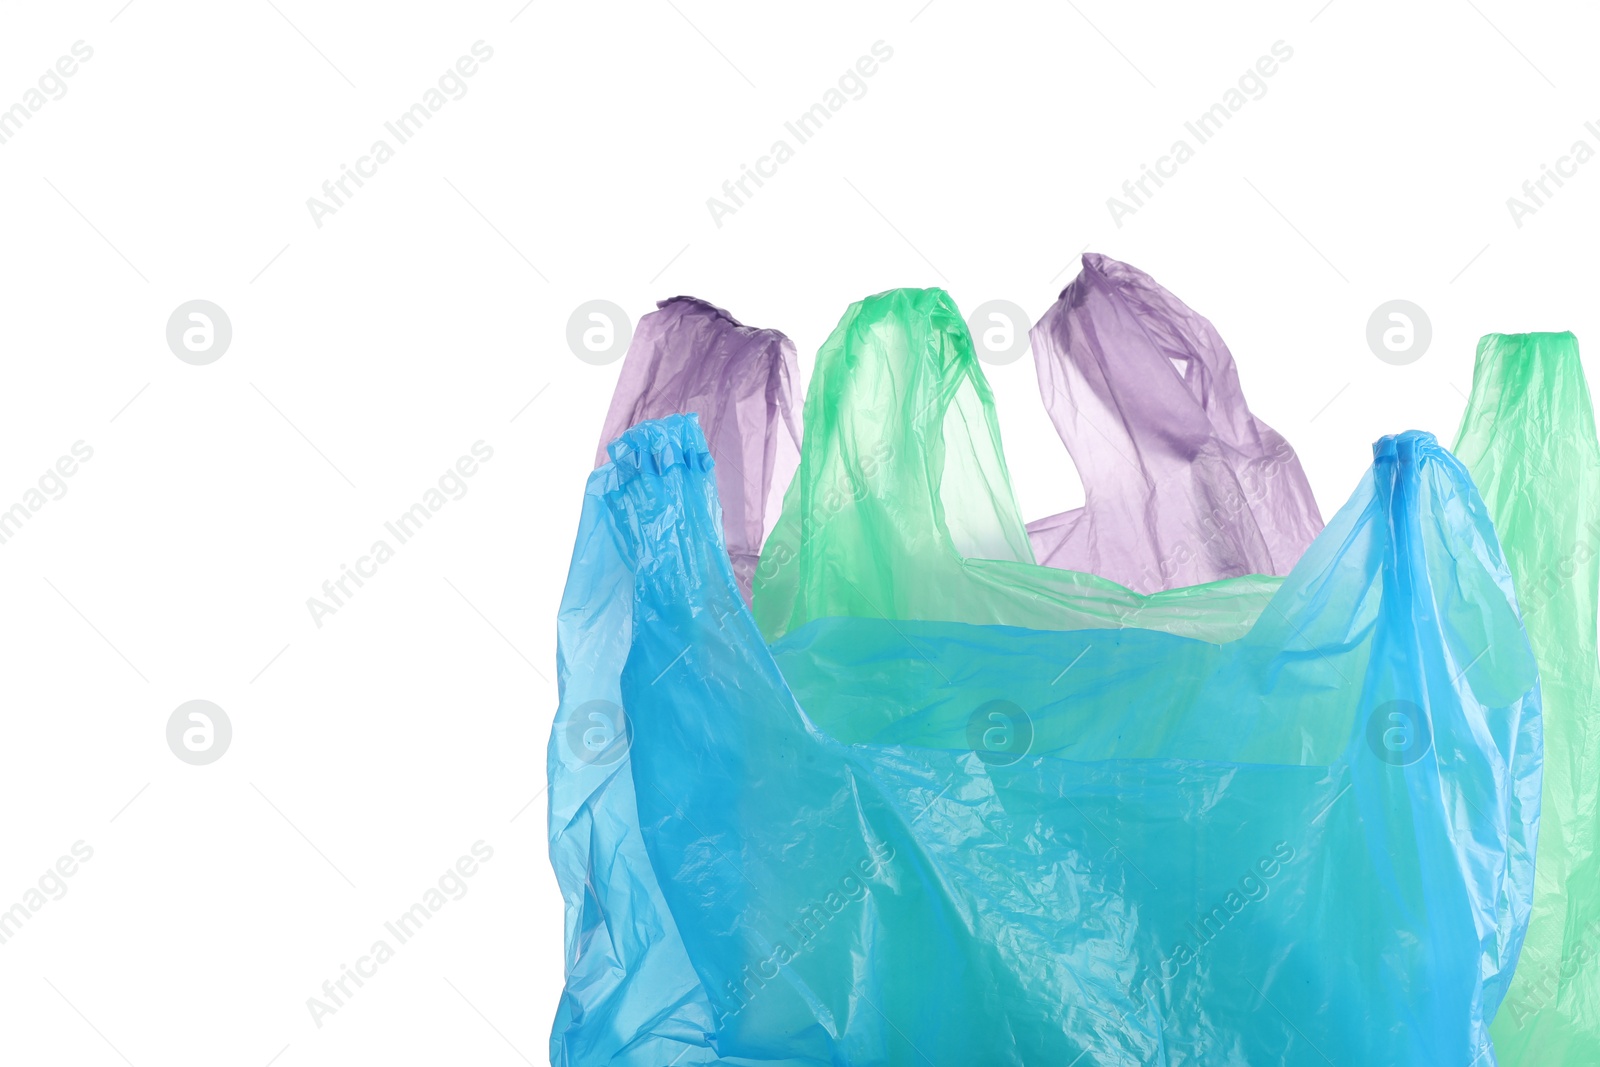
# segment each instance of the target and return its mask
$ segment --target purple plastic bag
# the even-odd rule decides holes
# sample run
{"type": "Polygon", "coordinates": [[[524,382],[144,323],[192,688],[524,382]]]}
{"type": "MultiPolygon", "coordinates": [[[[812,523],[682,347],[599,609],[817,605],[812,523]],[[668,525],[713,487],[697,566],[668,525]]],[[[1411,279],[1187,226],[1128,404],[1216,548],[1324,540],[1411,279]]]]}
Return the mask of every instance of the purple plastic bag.
{"type": "Polygon", "coordinates": [[[1324,524],[1295,452],[1283,437],[1250,414],[1232,357],[1213,325],[1136,268],[1102,255],[1085,254],[1082,270],[1030,333],[1043,400],[1080,473],[1085,489],[1085,506],[1028,524],[1036,561],[1050,567],[1096,573],[1144,594],[1249,574],[1286,575],[1324,524]]]}
{"type": "Polygon", "coordinates": [[[798,465],[800,433],[796,417],[798,369],[794,344],[780,331],[743,326],[725,311],[697,298],[681,296],[659,302],[658,310],[642,318],[632,339],[602,432],[595,466],[608,462],[606,445],[638,422],[674,414],[697,413],[714,461],[726,543],[740,591],[749,604],[752,579],[764,538],[780,511],[782,493],[798,465]]]}

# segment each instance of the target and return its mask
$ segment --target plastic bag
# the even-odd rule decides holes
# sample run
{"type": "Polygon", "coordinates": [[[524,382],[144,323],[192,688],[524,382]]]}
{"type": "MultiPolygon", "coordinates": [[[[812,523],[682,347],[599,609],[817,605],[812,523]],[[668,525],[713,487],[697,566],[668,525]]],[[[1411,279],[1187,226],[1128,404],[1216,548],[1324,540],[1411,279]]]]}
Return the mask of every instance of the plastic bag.
{"type": "MultiPolygon", "coordinates": [[[[1461,447],[1486,494],[1519,588],[1528,604],[1530,637],[1558,673],[1547,696],[1553,772],[1546,784],[1546,804],[1554,814],[1546,820],[1541,850],[1539,904],[1517,985],[1495,1028],[1508,1064],[1571,1055],[1574,1063],[1600,1062],[1600,1024],[1584,1021],[1600,1018],[1600,965],[1588,966],[1600,949],[1600,859],[1596,856],[1593,767],[1600,764],[1594,634],[1595,558],[1600,552],[1600,516],[1596,515],[1596,454],[1591,407],[1573,337],[1564,335],[1487,336],[1481,346],[1473,398],[1463,423],[1461,447]]],[[[919,565],[892,543],[878,553],[849,553],[832,544],[815,558],[839,593],[856,592],[875,576],[844,567],[841,560],[864,559],[888,586],[928,594],[908,604],[881,598],[905,617],[939,617],[936,599],[950,584],[927,587],[901,581],[919,565]]],[[[854,334],[857,360],[891,359],[896,351],[920,351],[917,343],[885,344],[881,326],[854,334]]],[[[1205,627],[1171,628],[1160,615],[1133,616],[1123,605],[1112,614],[1122,621],[1206,636],[1205,627]]],[[[880,417],[829,430],[841,440],[885,428],[894,420],[880,417]]],[[[1181,594],[1202,613],[1207,596],[1228,586],[1227,582],[1181,594]]],[[[811,535],[827,537],[834,511],[824,511],[811,535]]],[[[892,498],[897,487],[880,477],[869,493],[892,498]]],[[[917,432],[937,435],[941,417],[934,413],[917,432]]],[[[1069,610],[1070,625],[1101,625],[1069,610]]],[[[927,407],[920,395],[909,395],[910,407],[927,407]]],[[[1253,622],[1252,605],[1242,615],[1253,622]]],[[[968,560],[964,569],[984,568],[968,560]]],[[[1011,575],[1029,573],[1013,565],[1011,575]]]]}
{"type": "Polygon", "coordinates": [[[726,311],[693,297],[680,296],[659,302],[658,310],[641,319],[629,347],[601,435],[596,465],[606,462],[606,446],[636,422],[672,414],[697,412],[716,461],[728,549],[742,593],[749,602],[751,581],[764,538],[776,518],[782,491],[798,465],[799,431],[795,420],[798,374],[794,344],[780,331],[743,326],[726,311]]]}
{"type": "MultiPolygon", "coordinates": [[[[1037,566],[1009,482],[993,401],[965,323],[947,292],[900,288],[853,303],[818,354],[806,400],[801,464],[784,497],[782,514],[765,544],[754,584],[754,615],[770,640],[819,617],[844,616],[995,623],[1049,629],[1143,626],[1222,642],[1244,635],[1278,587],[1278,578],[1253,575],[1144,596],[1094,574],[1037,566]]],[[[1271,525],[1224,507],[1207,524],[1226,542],[1271,525]]],[[[1085,480],[1106,480],[1117,473],[1085,467],[1085,480]]]]}
{"type": "Polygon", "coordinates": [[[1544,714],[1545,774],[1534,905],[1523,952],[1511,990],[1491,1030],[1504,1067],[1587,1067],[1600,1062],[1600,868],[1600,678],[1596,644],[1596,594],[1600,573],[1600,458],[1589,395],[1573,334],[1486,335],[1478,346],[1473,385],[1456,452],[1472,472],[1502,541],[1517,589],[1529,639],[1540,667],[1544,714]]]}
{"type": "Polygon", "coordinates": [[[711,462],[693,418],[673,417],[629,429],[591,479],[560,622],[562,702],[550,744],[552,858],[568,904],[568,979],[551,1042],[554,1064],[1201,1064],[1212,1065],[1493,1063],[1486,1030],[1509,980],[1529,910],[1540,760],[1537,676],[1493,530],[1463,467],[1424,433],[1383,439],[1371,471],[1244,637],[1224,645],[1143,629],[1064,631],[851,617],[817,620],[768,650],[744,606],[723,550],[711,462]]]}
{"type": "Polygon", "coordinates": [[[1213,326],[1140,270],[1102,255],[1086,254],[1081,272],[1030,332],[1044,404],[1083,478],[1085,506],[1028,524],[1028,533],[1039,564],[1098,574],[1142,593],[1250,574],[1285,575],[1323,525],[1308,482],[1289,442],[1249,412],[1231,354],[1213,326]]]}

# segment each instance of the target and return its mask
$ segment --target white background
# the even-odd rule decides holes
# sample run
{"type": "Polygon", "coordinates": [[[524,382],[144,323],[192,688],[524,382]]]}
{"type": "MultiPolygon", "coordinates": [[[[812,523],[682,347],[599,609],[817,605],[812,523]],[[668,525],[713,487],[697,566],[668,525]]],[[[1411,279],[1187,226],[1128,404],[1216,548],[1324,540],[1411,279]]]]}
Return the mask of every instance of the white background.
{"type": "MultiPolygon", "coordinates": [[[[147,1064],[543,1063],[561,981],[561,903],[544,849],[544,751],[556,699],[554,622],[587,472],[619,365],[589,366],[566,349],[566,319],[584,300],[610,299],[636,319],[666,295],[692,293],[796,339],[804,368],[849,301],[890,287],[945,285],[964,309],[1000,297],[1042,314],[1090,247],[1138,265],[1214,321],[1235,354],[1252,408],[1296,445],[1326,516],[1345,499],[1379,435],[1416,426],[1452,442],[1482,332],[1566,329],[1600,339],[1594,249],[1600,161],[1589,163],[1519,229],[1505,202],[1600,119],[1595,15],[1574,3],[1416,2],[974,4],[965,0],[757,5],[707,0],[315,4],[302,0],[98,0],[0,7],[0,109],[14,104],[79,39],[94,55],[0,150],[4,388],[0,392],[0,510],[15,504],[80,439],[94,455],[0,550],[4,638],[0,910],[16,903],[80,839],[94,854],[0,951],[0,1063],[147,1064]],[[1280,39],[1294,57],[1145,207],[1116,227],[1105,204],[1280,39]],[[495,450],[467,487],[320,629],[305,606],[479,439],[495,450]],[[705,204],[881,39],[894,55],[810,143],[719,229],[705,204]],[[446,908],[319,1028],[306,1005],[479,839],[495,852],[446,908]],[[481,39],[494,57],[320,229],[305,205],[481,39]],[[1415,300],[1432,317],[1433,347],[1409,367],[1380,363],[1364,342],[1367,316],[1390,298],[1415,300]],[[196,297],[217,302],[232,318],[232,347],[208,367],[181,363],[166,346],[167,316],[196,297]],[[225,708],[235,736],[217,763],[190,767],[166,747],[167,717],[197,697],[225,708]]],[[[1074,505],[1080,490],[1024,361],[990,369],[1015,485],[1029,519],[1074,505]]]]}

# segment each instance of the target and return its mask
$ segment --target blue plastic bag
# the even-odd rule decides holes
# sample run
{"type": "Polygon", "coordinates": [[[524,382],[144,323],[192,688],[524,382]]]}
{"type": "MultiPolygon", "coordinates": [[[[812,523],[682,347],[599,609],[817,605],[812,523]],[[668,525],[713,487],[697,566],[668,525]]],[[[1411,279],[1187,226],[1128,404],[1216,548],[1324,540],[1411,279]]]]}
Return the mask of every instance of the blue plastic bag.
{"type": "Polygon", "coordinates": [[[1464,468],[1426,433],[1381,440],[1372,469],[1243,638],[1224,644],[1138,629],[1050,631],[944,622],[824,617],[797,628],[769,651],[741,599],[724,548],[709,454],[693,417],[672,417],[631,428],[591,478],[560,621],[562,702],[550,743],[552,859],[567,902],[567,981],[551,1040],[555,1065],[800,1064],[1397,1065],[1494,1063],[1486,1029],[1504,995],[1528,919],[1541,761],[1538,680],[1496,537],[1464,468]]]}

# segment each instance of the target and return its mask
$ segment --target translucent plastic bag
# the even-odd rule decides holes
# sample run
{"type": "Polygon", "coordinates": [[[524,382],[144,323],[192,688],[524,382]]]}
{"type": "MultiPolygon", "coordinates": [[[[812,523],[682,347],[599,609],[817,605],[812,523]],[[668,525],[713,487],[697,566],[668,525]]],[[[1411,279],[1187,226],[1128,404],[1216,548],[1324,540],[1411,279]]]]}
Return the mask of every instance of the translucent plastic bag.
{"type": "Polygon", "coordinates": [[[780,331],[744,326],[725,311],[697,298],[681,296],[659,302],[658,310],[642,318],[630,344],[601,435],[596,465],[606,462],[606,446],[636,422],[673,414],[697,413],[717,464],[726,538],[734,571],[746,600],[764,538],[777,516],[782,492],[798,464],[799,432],[796,421],[798,374],[794,344],[780,331]]]}
{"type": "MultiPolygon", "coordinates": [[[[769,640],[818,618],[840,616],[995,623],[1049,629],[1139,626],[1221,641],[1243,635],[1280,584],[1277,578],[1253,575],[1143,595],[1095,574],[1036,566],[1007,472],[990,390],[959,310],[945,291],[900,289],[853,303],[818,354],[806,400],[803,455],[757,569],[753,610],[769,640]]],[[[1272,526],[1246,510],[1218,508],[1205,525],[1218,542],[1235,543],[1272,526]]],[[[1085,484],[1110,479],[1117,471],[1085,467],[1085,484]]],[[[1199,484],[1187,481],[1162,490],[1164,501],[1199,484]]],[[[1126,467],[1097,453],[1086,462],[1126,467]]]]}
{"type": "MultiPolygon", "coordinates": [[[[1600,980],[1600,861],[1593,767],[1600,766],[1600,704],[1593,625],[1600,524],[1594,419],[1574,340],[1569,333],[1486,337],[1481,343],[1472,401],[1464,418],[1460,448],[1485,492],[1528,611],[1528,633],[1547,668],[1546,717],[1552,769],[1545,785],[1546,818],[1540,847],[1539,896],[1525,961],[1495,1031],[1506,1063],[1543,1062],[1600,1063],[1600,980]]],[[[902,487],[880,476],[843,509],[825,509],[807,529],[828,548],[814,556],[825,609],[859,610],[858,592],[876,579],[884,588],[911,591],[912,599],[879,598],[894,618],[936,618],[950,611],[952,579],[924,586],[915,579],[924,563],[900,545],[941,545],[937,530],[866,551],[859,545],[864,523],[830,528],[838,515],[856,504],[888,512],[902,487]]],[[[1197,615],[1178,626],[1149,609],[1164,602],[1162,595],[1140,602],[1142,615],[1118,600],[1107,621],[1085,620],[1078,598],[1023,601],[1083,627],[1127,622],[1217,639],[1226,626],[1209,632],[1207,598],[1233,584],[1226,582],[1178,592],[1197,615]]],[[[894,331],[885,314],[847,334],[855,363],[879,361],[889,367],[883,379],[917,381],[894,361],[902,354],[939,348],[884,340],[894,331]]],[[[971,447],[960,423],[945,424],[936,400],[908,387],[901,405],[927,415],[911,434],[930,437],[953,424],[954,450],[971,447]]],[[[891,407],[869,419],[836,421],[827,431],[840,440],[897,433],[891,407]]],[[[1251,597],[1231,619],[1252,622],[1261,603],[1251,597]]],[[[849,448],[829,449],[818,443],[824,463],[853,454],[849,448]]],[[[955,379],[975,363],[945,358],[934,366],[957,368],[955,379]]],[[[1009,575],[1036,581],[1039,573],[1012,564],[1009,575]]],[[[985,572],[989,565],[963,560],[958,572],[985,572]]],[[[1064,624],[1031,617],[1026,625],[1057,627],[1064,624]]],[[[848,480],[837,469],[821,468],[836,481],[848,480]]],[[[1040,586],[1041,595],[1061,592],[1054,583],[1040,586]]],[[[805,483],[814,473],[804,464],[798,478],[805,483]]],[[[859,713],[872,717],[870,699],[859,713]]]]}
{"type": "Polygon", "coordinates": [[[1243,638],[1222,645],[1144,629],[1055,631],[855,617],[819,619],[768,650],[742,603],[724,552],[709,455],[692,418],[673,417],[628,430],[591,480],[561,619],[562,704],[550,745],[552,858],[568,901],[568,983],[551,1040],[555,1064],[1120,1064],[1493,1063],[1486,1028],[1505,992],[1529,910],[1540,757],[1537,677],[1493,530],[1464,469],[1425,433],[1383,439],[1371,471],[1243,638]]]}
{"type": "Polygon", "coordinates": [[[1032,330],[1031,340],[1045,405],[1083,480],[1085,506],[1028,524],[1028,533],[1039,564],[1093,573],[1145,593],[1249,574],[1285,575],[1324,524],[1296,454],[1285,439],[1249,412],[1231,354],[1212,325],[1138,269],[1101,255],[1086,254],[1081,272],[1032,330]]]}
{"type": "Polygon", "coordinates": [[[1544,715],[1545,773],[1534,904],[1524,949],[1510,991],[1492,1029],[1501,1064],[1510,1067],[1587,1067],[1600,1062],[1600,707],[1600,674],[1596,644],[1596,595],[1600,572],[1600,451],[1576,340],[1569,332],[1485,336],[1479,344],[1472,391],[1457,445],[1457,454],[1471,470],[1501,538],[1516,585],[1530,642],[1540,667],[1544,715]]]}

